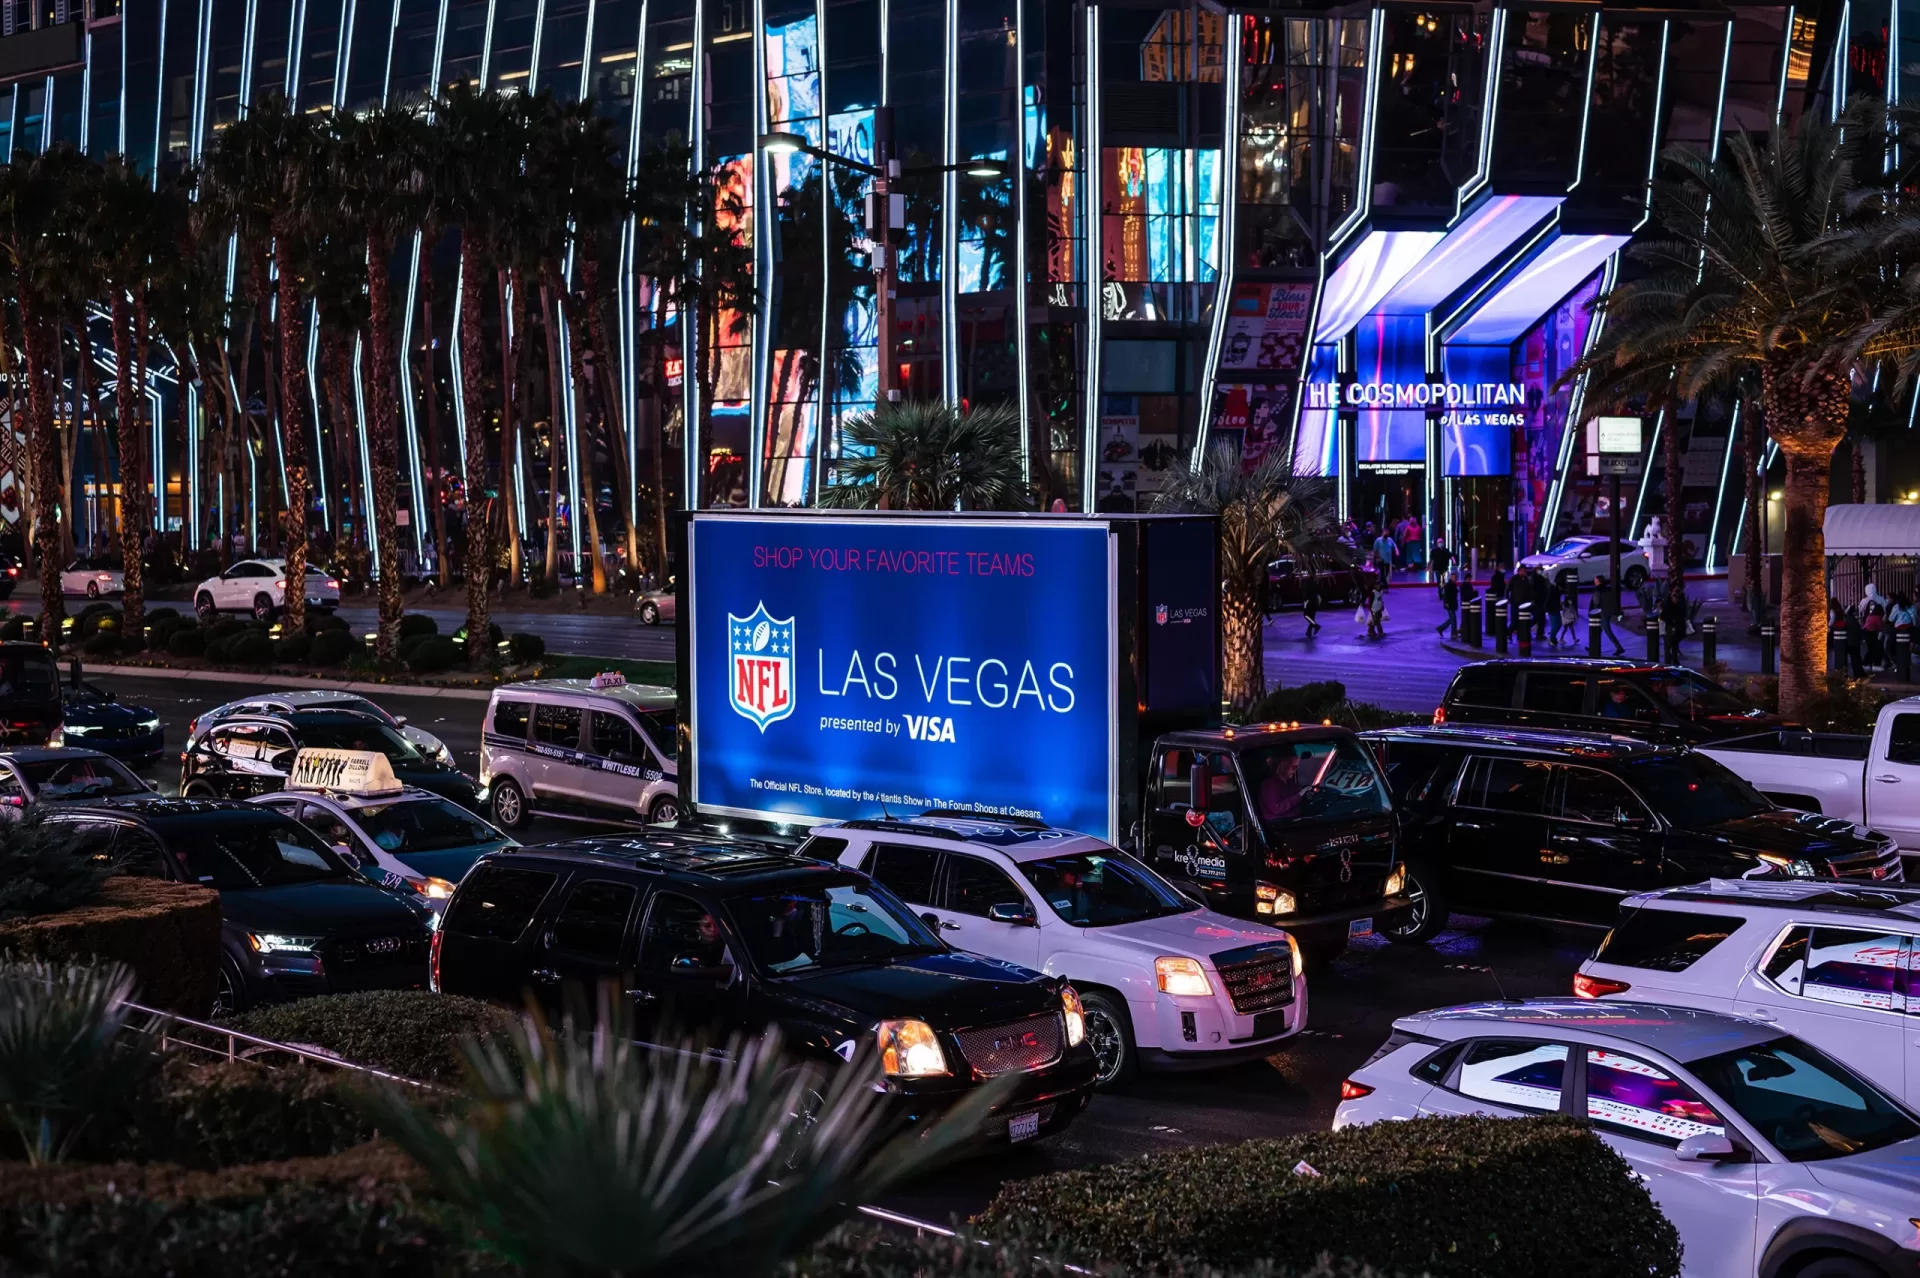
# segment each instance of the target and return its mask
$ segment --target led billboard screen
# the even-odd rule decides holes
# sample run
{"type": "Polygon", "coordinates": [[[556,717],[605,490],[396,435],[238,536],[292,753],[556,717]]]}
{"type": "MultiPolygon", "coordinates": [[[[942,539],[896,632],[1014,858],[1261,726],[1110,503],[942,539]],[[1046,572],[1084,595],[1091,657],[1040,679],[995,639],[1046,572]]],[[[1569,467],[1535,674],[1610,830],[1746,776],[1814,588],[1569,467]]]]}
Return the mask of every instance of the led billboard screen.
{"type": "Polygon", "coordinates": [[[691,799],[702,811],[793,824],[949,807],[1036,818],[1110,839],[1116,835],[1116,586],[1108,526],[1090,521],[871,517],[696,516],[688,527],[691,799]]]}

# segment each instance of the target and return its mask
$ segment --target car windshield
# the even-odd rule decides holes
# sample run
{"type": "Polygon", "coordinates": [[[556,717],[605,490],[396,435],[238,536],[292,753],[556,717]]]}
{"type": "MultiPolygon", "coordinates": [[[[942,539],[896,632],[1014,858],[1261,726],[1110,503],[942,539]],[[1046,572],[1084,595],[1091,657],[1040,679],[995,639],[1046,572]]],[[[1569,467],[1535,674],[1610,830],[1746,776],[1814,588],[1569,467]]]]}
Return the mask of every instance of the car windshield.
{"type": "Polygon", "coordinates": [[[169,832],[168,845],[191,879],[221,890],[282,886],[346,877],[354,873],[318,837],[289,818],[244,821],[227,818],[213,821],[184,823],[169,832]]]}
{"type": "Polygon", "coordinates": [[[53,802],[121,795],[147,794],[147,788],[131,771],[113,759],[103,756],[83,756],[78,758],[33,760],[14,764],[31,785],[36,801],[53,802]]]}
{"type": "Polygon", "coordinates": [[[353,814],[354,820],[372,841],[385,851],[399,855],[447,850],[500,841],[505,837],[486,822],[443,798],[402,800],[358,809],[353,814]]]}
{"type": "Polygon", "coordinates": [[[365,698],[356,696],[347,696],[334,700],[311,703],[305,708],[353,710],[370,715],[391,727],[398,727],[396,719],[375,703],[365,698]]]}
{"type": "Polygon", "coordinates": [[[304,748],[324,748],[378,752],[385,755],[391,763],[413,766],[423,766],[425,761],[422,755],[394,729],[376,720],[369,719],[360,721],[336,721],[299,724],[298,729],[300,745],[304,748]]]}
{"type": "Polygon", "coordinates": [[[866,886],[852,883],[730,900],[728,908],[746,948],[756,964],[773,975],[793,975],[834,967],[882,963],[902,957],[945,949],[924,924],[891,899],[866,886]]]}
{"type": "Polygon", "coordinates": [[[1690,670],[1678,669],[1650,672],[1645,680],[1657,694],[1661,695],[1679,717],[1692,721],[1700,721],[1715,717],[1744,716],[1753,713],[1754,707],[1742,697],[1690,670]]]}
{"type": "Polygon", "coordinates": [[[1547,549],[1545,554],[1552,557],[1566,557],[1576,555],[1582,550],[1587,548],[1596,543],[1586,539],[1568,539],[1557,543],[1547,549]]]}
{"type": "Polygon", "coordinates": [[[1872,1085],[1809,1045],[1793,1038],[1783,1038],[1696,1061],[1688,1067],[1791,1162],[1811,1162],[1867,1152],[1920,1135],[1920,1124],[1872,1085]]]}
{"type": "Polygon", "coordinates": [[[15,648],[0,650],[0,698],[15,698],[38,701],[51,700],[58,696],[60,685],[58,670],[50,655],[42,651],[30,652],[15,648]]]}
{"type": "Polygon", "coordinates": [[[1697,829],[1771,810],[1775,806],[1748,783],[1716,761],[1701,755],[1690,753],[1622,760],[1619,775],[1639,791],[1659,816],[1680,829],[1697,829]]]}
{"type": "Polygon", "coordinates": [[[1150,870],[1123,857],[1115,850],[1064,855],[1021,863],[1019,869],[1064,922],[1083,927],[1105,927],[1191,911],[1196,907],[1150,870]]]}
{"type": "Polygon", "coordinates": [[[1256,817],[1272,838],[1284,827],[1303,822],[1335,822],[1387,813],[1388,797],[1368,753],[1355,741],[1346,738],[1306,739],[1250,750],[1240,756],[1240,764],[1256,817]]]}

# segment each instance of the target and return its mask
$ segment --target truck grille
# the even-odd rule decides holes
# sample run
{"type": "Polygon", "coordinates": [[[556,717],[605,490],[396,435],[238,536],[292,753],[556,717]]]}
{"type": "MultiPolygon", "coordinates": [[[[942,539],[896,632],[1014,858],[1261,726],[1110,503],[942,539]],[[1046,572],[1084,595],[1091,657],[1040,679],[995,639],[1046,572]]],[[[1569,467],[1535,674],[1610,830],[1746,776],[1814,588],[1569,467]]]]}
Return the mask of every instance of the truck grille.
{"type": "Polygon", "coordinates": [[[1846,857],[1837,857],[1829,860],[1829,868],[1834,877],[1841,880],[1890,884],[1904,882],[1903,862],[1897,846],[1890,844],[1881,849],[1846,857]]]}
{"type": "Polygon", "coordinates": [[[1056,1014],[1030,1018],[997,1026],[959,1032],[956,1036],[964,1058],[977,1074],[988,1077],[1011,1072],[1025,1072],[1049,1066],[1061,1058],[1063,1035],[1060,1017],[1056,1014]]]}
{"type": "Polygon", "coordinates": [[[1237,1015],[1250,1016],[1289,1004],[1293,1000],[1291,952],[1285,944],[1271,944],[1218,953],[1213,958],[1225,986],[1237,1015]]]}

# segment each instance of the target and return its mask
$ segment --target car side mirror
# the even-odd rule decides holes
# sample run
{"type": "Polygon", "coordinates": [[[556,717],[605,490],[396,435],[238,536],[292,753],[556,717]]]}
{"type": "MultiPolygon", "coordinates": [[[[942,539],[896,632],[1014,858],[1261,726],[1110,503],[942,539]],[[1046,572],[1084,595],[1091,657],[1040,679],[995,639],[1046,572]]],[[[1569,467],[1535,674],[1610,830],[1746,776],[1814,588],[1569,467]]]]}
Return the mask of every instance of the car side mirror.
{"type": "Polygon", "coordinates": [[[408,718],[405,716],[394,716],[394,721],[396,725],[403,726],[408,723],[408,718]]]}
{"type": "Polygon", "coordinates": [[[1031,905],[1024,902],[1002,902],[990,906],[988,912],[989,920],[1002,923],[1023,926],[1038,926],[1031,905]]]}
{"type": "Polygon", "coordinates": [[[1593,558],[1593,552],[1589,550],[1584,550],[1579,553],[1579,559],[1589,559],[1593,558]]]}
{"type": "Polygon", "coordinates": [[[929,910],[919,914],[920,919],[928,928],[938,932],[940,928],[940,921],[937,915],[929,910]]]}
{"type": "Polygon", "coordinates": [[[1193,811],[1204,813],[1208,810],[1210,795],[1210,774],[1205,764],[1197,762],[1190,768],[1189,778],[1190,794],[1190,806],[1193,811]]]}
{"type": "Polygon", "coordinates": [[[1717,1163],[1745,1161],[1746,1154],[1727,1136],[1720,1133],[1699,1133],[1682,1139],[1674,1151],[1675,1158],[1680,1161],[1717,1163]]]}

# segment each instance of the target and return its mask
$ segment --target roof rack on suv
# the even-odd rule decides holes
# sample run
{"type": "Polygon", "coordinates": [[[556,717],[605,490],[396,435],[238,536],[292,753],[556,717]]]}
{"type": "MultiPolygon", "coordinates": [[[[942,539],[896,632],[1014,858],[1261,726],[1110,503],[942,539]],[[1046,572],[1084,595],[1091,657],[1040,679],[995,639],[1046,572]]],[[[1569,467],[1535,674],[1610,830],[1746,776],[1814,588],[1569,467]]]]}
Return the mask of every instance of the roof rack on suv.
{"type": "Polygon", "coordinates": [[[880,832],[905,833],[965,843],[970,841],[965,835],[935,824],[923,824],[911,818],[858,818],[835,823],[841,828],[880,832]]]}
{"type": "Polygon", "coordinates": [[[1715,878],[1704,884],[1646,894],[1651,897],[1707,903],[1712,902],[1761,901],[1795,906],[1805,909],[1853,914],[1898,912],[1910,917],[1920,917],[1920,887],[1897,885],[1880,886],[1850,885],[1818,880],[1760,880],[1715,878]]]}
{"type": "Polygon", "coordinates": [[[957,808],[930,808],[917,814],[920,819],[966,820],[1021,829],[1044,830],[1052,828],[1048,823],[1040,819],[1017,816],[1011,816],[957,808]]]}

